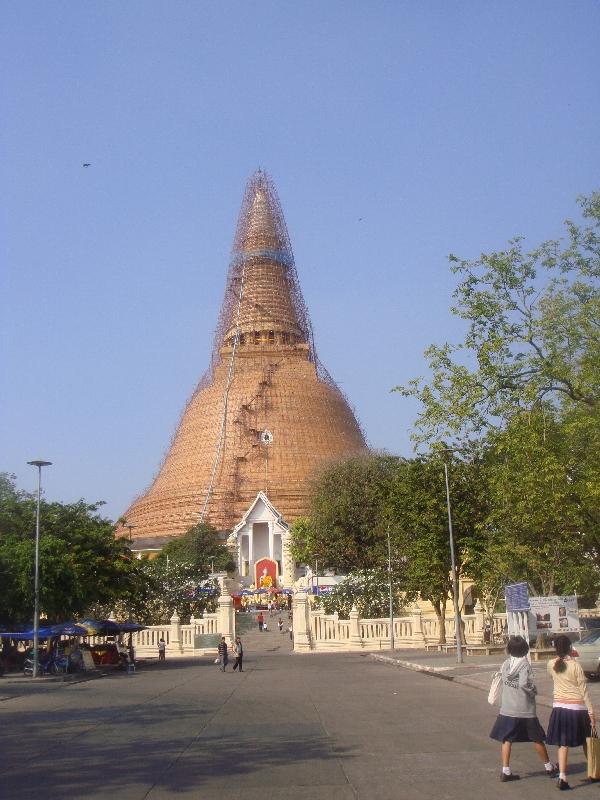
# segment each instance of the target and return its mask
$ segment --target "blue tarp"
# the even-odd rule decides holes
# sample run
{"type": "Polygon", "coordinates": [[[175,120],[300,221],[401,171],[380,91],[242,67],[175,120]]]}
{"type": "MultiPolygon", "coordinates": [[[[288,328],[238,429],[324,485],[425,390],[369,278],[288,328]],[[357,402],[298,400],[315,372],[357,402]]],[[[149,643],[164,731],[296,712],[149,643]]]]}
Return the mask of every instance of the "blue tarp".
{"type": "MultiPolygon", "coordinates": [[[[61,623],[50,626],[39,626],[39,639],[45,639],[62,636],[115,635],[122,633],[136,632],[147,627],[134,622],[126,622],[118,623],[112,620],[103,620],[99,621],[87,620],[80,624],[72,622],[61,623]],[[94,626],[93,632],[89,629],[94,626]],[[85,627],[87,622],[90,627],[85,627]]],[[[18,641],[33,640],[34,636],[33,626],[24,631],[0,632],[0,638],[12,638],[18,641]]]]}
{"type": "MultiPolygon", "coordinates": [[[[40,626],[38,633],[39,639],[46,639],[66,635],[71,636],[86,635],[87,632],[85,628],[72,622],[62,623],[50,626],[40,626]]],[[[28,640],[33,640],[34,636],[33,626],[24,631],[0,632],[0,638],[12,638],[19,641],[28,640]]]]}

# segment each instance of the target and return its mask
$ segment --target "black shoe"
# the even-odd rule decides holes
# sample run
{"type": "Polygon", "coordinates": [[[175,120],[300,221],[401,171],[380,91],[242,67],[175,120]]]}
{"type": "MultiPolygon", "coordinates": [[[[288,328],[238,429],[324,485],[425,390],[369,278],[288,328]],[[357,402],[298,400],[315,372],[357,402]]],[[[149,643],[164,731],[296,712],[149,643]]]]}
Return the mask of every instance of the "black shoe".
{"type": "Polygon", "coordinates": [[[554,763],[551,769],[545,769],[545,773],[548,777],[553,778],[554,778],[558,777],[559,769],[558,765],[554,763]]]}
{"type": "Polygon", "coordinates": [[[571,788],[568,782],[564,780],[559,778],[558,782],[557,783],[557,788],[560,790],[570,790],[571,788]]]}
{"type": "Polygon", "coordinates": [[[502,772],[501,775],[501,782],[507,782],[511,781],[520,780],[520,775],[512,773],[508,774],[506,774],[502,772]]]}

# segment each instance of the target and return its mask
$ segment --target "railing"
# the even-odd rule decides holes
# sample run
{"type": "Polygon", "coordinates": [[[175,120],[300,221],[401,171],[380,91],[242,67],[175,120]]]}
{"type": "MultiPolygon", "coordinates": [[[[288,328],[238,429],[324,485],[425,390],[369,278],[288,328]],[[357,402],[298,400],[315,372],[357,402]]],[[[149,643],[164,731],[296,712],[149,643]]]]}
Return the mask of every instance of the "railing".
{"type": "Polygon", "coordinates": [[[162,637],[166,644],[166,652],[172,656],[177,655],[188,655],[201,654],[208,649],[211,653],[215,647],[205,648],[195,648],[196,636],[206,634],[216,634],[220,632],[218,614],[208,614],[198,619],[192,619],[189,624],[180,624],[178,618],[173,617],[170,624],[164,625],[150,626],[143,630],[133,634],[133,643],[137,656],[158,655],[158,642],[162,637]]]}
{"type": "MultiPolygon", "coordinates": [[[[339,619],[338,614],[327,615],[321,610],[313,610],[306,604],[306,611],[299,613],[295,619],[295,640],[298,650],[335,650],[374,649],[389,648],[391,643],[389,618],[361,619],[356,611],[352,612],[348,620],[339,619]],[[299,627],[302,623],[306,613],[306,630],[304,636],[298,637],[299,627]]],[[[396,647],[422,647],[429,644],[439,642],[440,620],[436,615],[423,613],[416,607],[409,615],[394,617],[393,623],[394,643],[396,647]]],[[[475,614],[462,616],[466,644],[483,644],[484,625],[485,621],[482,608],[477,608],[475,614]]],[[[444,620],[445,637],[448,642],[455,640],[455,621],[453,615],[448,615],[444,620]]],[[[505,614],[494,615],[492,628],[495,635],[501,635],[505,624],[505,614]]]]}

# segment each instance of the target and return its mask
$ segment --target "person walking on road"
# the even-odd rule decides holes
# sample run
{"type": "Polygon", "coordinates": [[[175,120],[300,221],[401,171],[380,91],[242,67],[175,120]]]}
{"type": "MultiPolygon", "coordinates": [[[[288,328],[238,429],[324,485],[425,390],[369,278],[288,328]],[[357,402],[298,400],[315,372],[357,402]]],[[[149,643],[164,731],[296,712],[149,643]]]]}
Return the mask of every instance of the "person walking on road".
{"type": "Polygon", "coordinates": [[[239,668],[240,674],[243,670],[242,666],[243,660],[243,648],[240,636],[236,636],[234,647],[235,659],[233,666],[233,671],[239,668]]]}
{"type": "Polygon", "coordinates": [[[537,717],[536,708],[536,689],[533,670],[527,656],[529,649],[527,641],[521,636],[514,636],[509,639],[507,647],[508,658],[501,665],[502,687],[502,696],[500,712],[489,736],[502,743],[502,763],[501,782],[520,780],[520,776],[512,772],[510,766],[511,749],[514,742],[533,742],[535,748],[544,765],[546,776],[556,777],[558,767],[550,761],[544,742],[546,738],[544,731],[537,717]]]}
{"type": "Polygon", "coordinates": [[[278,620],[278,626],[280,634],[282,631],[283,633],[283,620],[280,616],[278,620]]]}
{"type": "Polygon", "coordinates": [[[158,647],[159,661],[165,661],[166,648],[166,644],[164,639],[161,635],[161,637],[158,643],[158,647]]]}
{"type": "Polygon", "coordinates": [[[586,679],[581,665],[571,657],[572,643],[566,635],[558,635],[555,640],[555,649],[558,657],[550,660],[547,665],[547,669],[553,681],[554,688],[553,697],[553,707],[549,721],[547,743],[558,746],[559,776],[557,787],[561,790],[567,790],[571,788],[567,780],[568,752],[569,747],[582,746],[587,757],[586,738],[590,736],[591,727],[595,727],[595,715],[588,691],[586,679]]]}
{"type": "Polygon", "coordinates": [[[261,610],[258,615],[257,618],[258,628],[260,632],[262,632],[264,623],[264,617],[261,610]]]}
{"type": "Polygon", "coordinates": [[[220,668],[221,672],[225,672],[228,661],[228,649],[225,637],[223,636],[218,646],[218,652],[220,668]]]}

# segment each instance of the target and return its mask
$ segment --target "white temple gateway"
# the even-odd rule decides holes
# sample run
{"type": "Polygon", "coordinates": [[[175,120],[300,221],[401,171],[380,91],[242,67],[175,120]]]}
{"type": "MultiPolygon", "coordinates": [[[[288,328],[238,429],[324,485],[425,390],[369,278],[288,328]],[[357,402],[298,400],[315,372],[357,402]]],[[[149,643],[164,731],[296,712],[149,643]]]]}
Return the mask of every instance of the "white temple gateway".
{"type": "Polygon", "coordinates": [[[289,526],[269,500],[265,493],[260,490],[255,499],[227,539],[227,543],[237,567],[237,575],[235,579],[245,588],[291,588],[297,577],[295,564],[290,554],[290,535],[289,526]]]}

